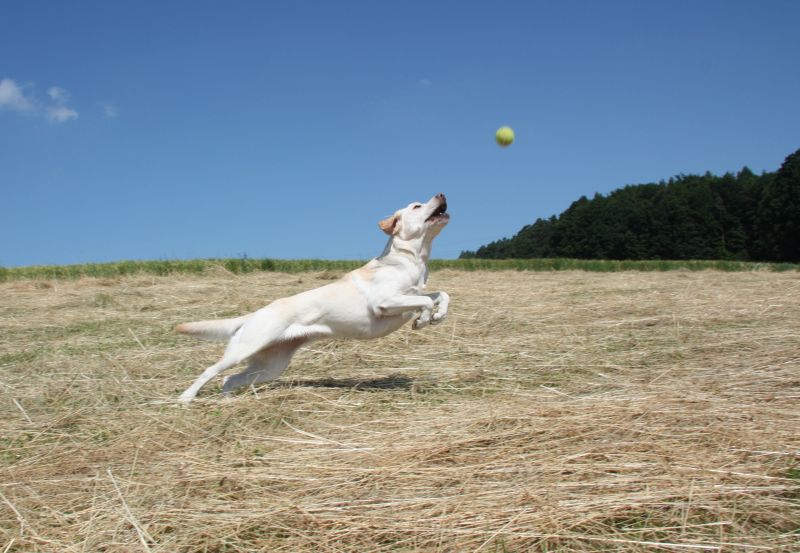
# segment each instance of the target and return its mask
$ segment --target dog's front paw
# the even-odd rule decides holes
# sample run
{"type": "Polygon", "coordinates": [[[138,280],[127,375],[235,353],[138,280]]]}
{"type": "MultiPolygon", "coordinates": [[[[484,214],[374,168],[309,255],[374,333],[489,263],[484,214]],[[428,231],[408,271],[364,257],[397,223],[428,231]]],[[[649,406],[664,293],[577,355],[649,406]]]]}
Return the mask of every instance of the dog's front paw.
{"type": "Polygon", "coordinates": [[[431,324],[431,317],[429,313],[424,313],[412,321],[412,327],[415,331],[421,329],[431,324]]]}
{"type": "Polygon", "coordinates": [[[433,314],[431,318],[430,324],[433,325],[439,324],[441,322],[445,319],[447,315],[446,311],[442,312],[438,312],[433,314]]]}
{"type": "Polygon", "coordinates": [[[447,317],[448,310],[450,299],[449,295],[445,292],[439,292],[437,298],[435,307],[436,311],[431,318],[431,324],[434,325],[439,323],[447,317]]]}

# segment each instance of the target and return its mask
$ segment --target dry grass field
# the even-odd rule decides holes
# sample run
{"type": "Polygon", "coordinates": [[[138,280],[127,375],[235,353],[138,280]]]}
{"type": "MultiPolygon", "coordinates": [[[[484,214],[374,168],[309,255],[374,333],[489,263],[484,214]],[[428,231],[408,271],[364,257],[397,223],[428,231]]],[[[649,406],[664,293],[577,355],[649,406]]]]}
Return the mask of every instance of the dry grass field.
{"type": "Polygon", "coordinates": [[[447,290],[452,295],[451,314],[442,325],[420,331],[405,329],[378,341],[317,343],[301,351],[281,380],[225,400],[215,380],[188,409],[176,406],[171,400],[222,353],[222,345],[197,342],[170,332],[177,322],[244,313],[281,296],[322,284],[339,275],[330,272],[230,274],[221,269],[211,276],[143,276],[65,281],[20,280],[0,284],[0,552],[320,552],[737,551],[800,551],[800,272],[466,272],[445,270],[432,273],[430,288],[447,290]]]}

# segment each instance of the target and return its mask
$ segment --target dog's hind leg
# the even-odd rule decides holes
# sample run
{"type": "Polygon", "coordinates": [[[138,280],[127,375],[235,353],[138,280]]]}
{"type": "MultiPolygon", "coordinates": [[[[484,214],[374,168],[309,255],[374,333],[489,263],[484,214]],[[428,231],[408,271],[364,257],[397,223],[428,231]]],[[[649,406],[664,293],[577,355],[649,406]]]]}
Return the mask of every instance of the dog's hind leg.
{"type": "Polygon", "coordinates": [[[201,388],[210,380],[216,376],[221,372],[244,360],[234,354],[227,353],[220,361],[209,367],[182,393],[178,400],[181,403],[187,404],[193,400],[201,388]]]}
{"type": "Polygon", "coordinates": [[[294,353],[308,340],[302,338],[277,343],[260,351],[248,358],[248,365],[246,369],[239,373],[226,377],[223,384],[223,393],[230,393],[239,388],[277,379],[288,366],[294,353]]]}
{"type": "Polygon", "coordinates": [[[221,361],[207,368],[185,392],[180,396],[179,401],[186,403],[190,402],[207,382],[223,371],[243,361],[254,358],[250,365],[242,374],[252,373],[256,375],[252,381],[247,377],[236,375],[225,389],[227,391],[239,385],[259,382],[276,378],[285,369],[294,353],[302,343],[325,335],[323,327],[321,331],[318,325],[305,325],[298,320],[303,312],[303,305],[293,298],[276,300],[267,306],[247,316],[245,321],[232,336],[221,361]],[[274,352],[263,355],[259,357],[260,352],[274,352]]]}
{"type": "MultiPolygon", "coordinates": [[[[193,400],[201,388],[209,381],[225,370],[255,355],[263,348],[269,345],[270,341],[269,338],[264,339],[260,345],[242,344],[241,338],[245,327],[241,327],[234,335],[231,339],[221,360],[206,369],[181,395],[177,401],[187,404],[193,400]]],[[[279,331],[274,333],[279,335],[279,331]]]]}
{"type": "MultiPolygon", "coordinates": [[[[188,403],[193,400],[201,388],[209,381],[223,371],[254,356],[262,351],[284,342],[282,336],[291,323],[290,319],[282,314],[283,301],[279,300],[249,316],[246,321],[235,333],[232,337],[221,360],[215,364],[207,368],[179,398],[180,403],[188,403]]],[[[281,371],[285,368],[292,354],[289,354],[281,371]]],[[[287,343],[295,340],[288,340],[287,343]]]]}

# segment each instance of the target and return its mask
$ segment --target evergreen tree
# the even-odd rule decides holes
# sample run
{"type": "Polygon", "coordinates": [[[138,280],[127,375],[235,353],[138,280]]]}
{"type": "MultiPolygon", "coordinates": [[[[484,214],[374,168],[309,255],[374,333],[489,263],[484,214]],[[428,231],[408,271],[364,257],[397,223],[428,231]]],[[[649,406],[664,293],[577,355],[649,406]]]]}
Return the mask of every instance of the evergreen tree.
{"type": "Polygon", "coordinates": [[[768,181],[764,187],[757,213],[757,243],[763,258],[778,261],[793,261],[800,260],[800,149],[786,158],[783,164],[772,179],[768,181]]]}
{"type": "Polygon", "coordinates": [[[514,237],[502,239],[481,247],[476,252],[462,252],[461,257],[505,258],[558,257],[609,259],[726,259],[782,261],[800,261],[800,150],[786,158],[779,171],[756,176],[747,166],[735,175],[728,173],[720,177],[707,173],[703,175],[679,175],[664,182],[627,186],[605,195],[596,194],[592,200],[582,196],[559,216],[539,220],[522,228],[514,237]]]}

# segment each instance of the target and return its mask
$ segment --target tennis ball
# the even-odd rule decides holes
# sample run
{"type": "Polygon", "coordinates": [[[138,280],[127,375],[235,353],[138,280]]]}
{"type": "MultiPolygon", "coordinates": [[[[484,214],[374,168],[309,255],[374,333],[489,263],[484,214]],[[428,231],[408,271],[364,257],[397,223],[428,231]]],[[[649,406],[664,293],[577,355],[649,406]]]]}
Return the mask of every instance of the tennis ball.
{"type": "Polygon", "coordinates": [[[502,147],[506,147],[512,144],[515,138],[514,130],[507,126],[501,126],[496,132],[495,138],[497,143],[502,147]]]}

